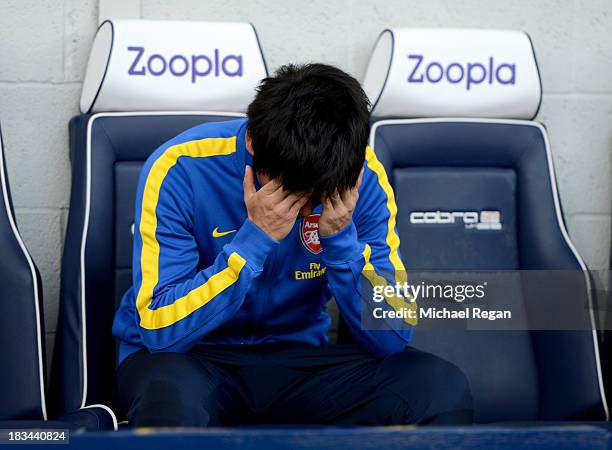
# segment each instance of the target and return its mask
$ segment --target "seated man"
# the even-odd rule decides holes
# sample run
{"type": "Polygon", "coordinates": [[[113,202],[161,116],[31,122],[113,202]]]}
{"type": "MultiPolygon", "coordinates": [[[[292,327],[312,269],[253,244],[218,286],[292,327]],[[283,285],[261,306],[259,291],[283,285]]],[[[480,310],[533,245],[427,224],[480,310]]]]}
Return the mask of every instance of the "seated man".
{"type": "Polygon", "coordinates": [[[133,426],[214,426],[253,423],[379,424],[420,424],[469,423],[473,415],[468,381],[456,366],[437,357],[407,346],[412,328],[369,330],[361,325],[361,311],[372,299],[361,298],[362,272],[365,266],[379,272],[403,272],[396,229],[394,195],[383,167],[367,144],[369,128],[368,99],[356,80],[335,67],[319,64],[283,67],[262,82],[245,119],[196,126],[163,145],[150,156],[141,173],[136,202],[132,288],[125,292],[112,329],[121,342],[115,394],[118,409],[133,426]],[[333,295],[356,344],[327,346],[329,319],[325,306],[333,295]]]}

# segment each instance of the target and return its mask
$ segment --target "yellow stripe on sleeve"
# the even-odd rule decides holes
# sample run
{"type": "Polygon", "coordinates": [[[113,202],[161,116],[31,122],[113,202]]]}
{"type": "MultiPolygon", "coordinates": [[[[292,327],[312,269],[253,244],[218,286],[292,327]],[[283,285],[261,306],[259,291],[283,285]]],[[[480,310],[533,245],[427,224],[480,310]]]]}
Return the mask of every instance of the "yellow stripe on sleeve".
{"type": "Polygon", "coordinates": [[[147,307],[139,311],[141,319],[141,326],[146,329],[159,329],[169,326],[186,317],[201,307],[205,305],[222,292],[238,280],[240,273],[246,262],[238,253],[234,252],[228,257],[228,267],[210,277],[206,282],[190,292],[186,295],[176,300],[171,304],[152,310],[147,307]]]}
{"type": "MultiPolygon", "coordinates": [[[[386,243],[389,249],[389,259],[394,269],[396,282],[403,284],[408,282],[405,267],[399,256],[400,239],[395,229],[397,209],[394,193],[389,181],[383,165],[377,158],[375,153],[369,145],[366,149],[366,159],[369,169],[375,173],[379,184],[386,196],[386,206],[389,213],[389,217],[387,223],[387,228],[386,243]]],[[[374,285],[387,284],[385,279],[376,274],[374,267],[369,261],[371,253],[370,245],[366,245],[364,252],[364,258],[366,261],[363,271],[365,277],[374,285]]],[[[387,298],[387,302],[397,311],[401,308],[417,309],[417,305],[410,297],[410,301],[406,303],[404,298],[395,296],[391,298],[387,298]]],[[[404,319],[412,325],[416,325],[417,319],[404,319]]]]}
{"type": "Polygon", "coordinates": [[[396,280],[402,283],[408,282],[405,268],[399,256],[398,250],[400,243],[399,237],[395,231],[397,208],[393,190],[388,180],[384,167],[377,158],[372,148],[368,146],[366,149],[366,160],[370,169],[377,175],[378,183],[386,195],[387,199],[386,205],[389,212],[389,216],[387,226],[387,231],[386,242],[389,249],[389,259],[394,268],[396,280]]]}
{"type": "Polygon", "coordinates": [[[212,276],[208,281],[172,303],[153,310],[149,308],[153,298],[153,292],[158,282],[160,245],[156,237],[157,221],[156,210],[163,181],[180,156],[200,158],[233,154],[236,150],[236,136],[227,138],[210,138],[182,143],[169,147],[152,165],[146,180],[143,193],[139,232],[142,239],[141,262],[141,284],[136,301],[136,306],[140,316],[140,325],[146,329],[157,329],[169,326],[184,318],[205,304],[236,281],[246,261],[235,252],[230,255],[227,268],[212,276]]]}
{"type": "MultiPolygon", "coordinates": [[[[407,315],[403,315],[405,322],[413,326],[419,322],[416,314],[417,308],[416,302],[410,301],[406,302],[404,298],[396,295],[388,296],[384,293],[384,288],[382,292],[385,298],[385,300],[396,312],[400,312],[404,309],[407,309],[415,311],[414,318],[407,317],[407,315]]],[[[385,278],[377,274],[374,267],[370,262],[371,250],[370,246],[366,244],[363,254],[365,262],[362,273],[366,279],[370,282],[373,287],[380,286],[386,286],[388,283],[385,278]]]]}

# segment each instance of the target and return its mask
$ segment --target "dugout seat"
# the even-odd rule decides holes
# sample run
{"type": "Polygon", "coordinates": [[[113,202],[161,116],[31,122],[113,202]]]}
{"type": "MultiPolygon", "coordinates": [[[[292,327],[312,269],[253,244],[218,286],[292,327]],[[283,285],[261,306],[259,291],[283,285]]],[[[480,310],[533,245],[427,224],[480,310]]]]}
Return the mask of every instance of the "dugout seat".
{"type": "Polygon", "coordinates": [[[541,102],[541,84],[530,38],[522,32],[487,30],[395,29],[383,31],[375,45],[363,85],[373,104],[370,143],[385,166],[396,196],[398,232],[401,238],[401,252],[410,278],[410,271],[450,270],[518,271],[523,278],[534,271],[566,271],[579,273],[577,290],[570,299],[562,292],[539,292],[537,296],[518,282],[515,301],[529,313],[531,305],[546,304],[554,315],[555,305],[573,303],[577,329],[550,330],[534,329],[464,331],[460,330],[436,331],[415,329],[412,345],[451,360],[465,372],[472,386],[476,423],[523,421],[608,420],[588,273],[566,231],[558,194],[549,141],[545,127],[534,120],[541,102]],[[473,213],[478,226],[466,226],[465,212],[473,213]]]}
{"type": "Polygon", "coordinates": [[[147,157],[160,145],[187,129],[204,122],[226,120],[242,116],[260,80],[268,74],[255,30],[250,24],[155,21],[107,21],[100,26],[93,44],[81,98],[81,114],[70,121],[70,156],[72,168],[70,207],[62,265],[59,321],[52,373],[53,405],[62,412],[93,402],[110,402],[116,363],[116,343],[111,334],[114,313],[123,294],[131,285],[133,223],[136,188],[140,170],[147,157]]]}
{"type": "Polygon", "coordinates": [[[47,411],[46,396],[45,349],[42,291],[40,275],[20,236],[16,225],[8,180],[2,140],[2,134],[0,129],[0,250],[2,254],[0,265],[0,357],[2,368],[2,374],[0,386],[0,428],[51,428],[103,430],[116,428],[117,422],[111,410],[103,405],[93,405],[51,420],[47,411]]]}

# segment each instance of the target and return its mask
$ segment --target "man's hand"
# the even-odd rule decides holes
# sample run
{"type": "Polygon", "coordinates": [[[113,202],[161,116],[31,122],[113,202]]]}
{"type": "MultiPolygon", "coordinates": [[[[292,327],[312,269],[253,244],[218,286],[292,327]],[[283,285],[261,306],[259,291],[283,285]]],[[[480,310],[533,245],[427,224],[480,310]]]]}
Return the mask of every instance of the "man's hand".
{"type": "Polygon", "coordinates": [[[305,193],[287,193],[278,180],[272,180],[257,191],[254,184],[254,174],[251,167],[247,165],[243,182],[244,194],[244,200],[247,210],[249,219],[270,237],[278,241],[284,239],[291,230],[296,220],[301,207],[308,201],[309,195],[305,193]]]}
{"type": "Polygon", "coordinates": [[[332,196],[323,200],[323,211],[319,221],[319,236],[328,236],[340,231],[350,223],[359,196],[358,192],[363,176],[364,170],[362,169],[355,186],[341,194],[337,192],[332,196]]]}

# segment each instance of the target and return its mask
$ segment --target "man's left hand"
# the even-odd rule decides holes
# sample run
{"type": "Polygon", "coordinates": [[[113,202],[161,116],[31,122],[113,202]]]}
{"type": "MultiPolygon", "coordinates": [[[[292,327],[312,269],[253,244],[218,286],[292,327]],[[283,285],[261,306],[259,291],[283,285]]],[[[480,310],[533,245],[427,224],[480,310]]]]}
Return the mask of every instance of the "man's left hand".
{"type": "Polygon", "coordinates": [[[328,236],[336,233],[342,230],[350,223],[359,195],[358,191],[363,177],[364,170],[362,169],[358,178],[356,185],[352,188],[342,193],[337,192],[330,197],[323,199],[323,210],[319,222],[319,229],[318,231],[320,236],[328,236]]]}

